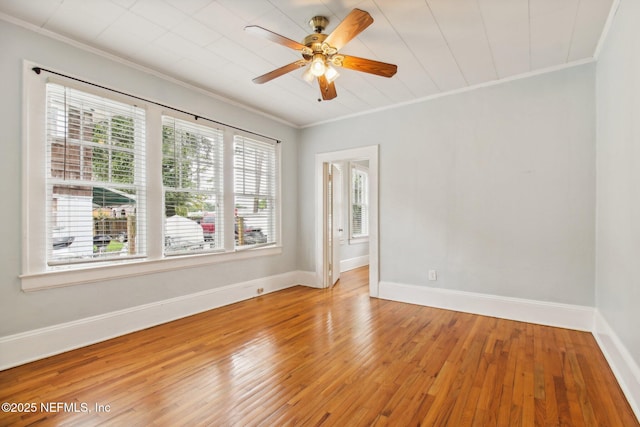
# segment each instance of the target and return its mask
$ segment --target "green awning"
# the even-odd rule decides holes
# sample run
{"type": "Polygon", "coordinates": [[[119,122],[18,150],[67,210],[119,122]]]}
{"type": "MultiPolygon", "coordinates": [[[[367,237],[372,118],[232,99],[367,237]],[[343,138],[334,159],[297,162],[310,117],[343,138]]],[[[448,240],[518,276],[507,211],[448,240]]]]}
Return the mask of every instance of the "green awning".
{"type": "Polygon", "coordinates": [[[105,207],[109,207],[125,205],[135,205],[136,203],[135,196],[123,192],[118,190],[101,187],[93,187],[93,202],[94,206],[105,207]]]}

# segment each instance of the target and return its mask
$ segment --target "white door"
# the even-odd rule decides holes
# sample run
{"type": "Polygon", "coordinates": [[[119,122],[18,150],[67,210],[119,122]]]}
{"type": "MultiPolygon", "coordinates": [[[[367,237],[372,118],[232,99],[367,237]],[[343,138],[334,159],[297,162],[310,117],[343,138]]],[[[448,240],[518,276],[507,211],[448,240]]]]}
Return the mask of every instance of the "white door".
{"type": "Polygon", "coordinates": [[[340,279],[340,248],[341,226],[342,192],[342,178],[340,169],[333,163],[331,166],[331,226],[332,269],[331,287],[340,279]]]}
{"type": "MultiPolygon", "coordinates": [[[[340,221],[338,221],[340,213],[339,193],[336,188],[336,183],[339,183],[341,178],[340,170],[333,164],[329,163],[324,163],[324,169],[324,228],[324,287],[332,287],[339,280],[340,274],[340,221]]],[[[338,188],[342,187],[338,184],[338,188]]]]}

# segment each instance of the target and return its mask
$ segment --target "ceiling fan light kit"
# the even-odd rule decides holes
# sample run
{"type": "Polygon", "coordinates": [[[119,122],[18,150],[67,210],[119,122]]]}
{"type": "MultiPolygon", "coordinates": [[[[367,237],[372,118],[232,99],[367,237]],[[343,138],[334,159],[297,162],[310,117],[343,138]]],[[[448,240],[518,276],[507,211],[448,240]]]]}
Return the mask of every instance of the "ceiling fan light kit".
{"type": "Polygon", "coordinates": [[[307,83],[312,84],[315,78],[316,78],[311,71],[310,67],[308,68],[306,68],[302,75],[303,78],[307,83]]]}
{"type": "Polygon", "coordinates": [[[366,12],[355,8],[329,35],[322,33],[329,23],[328,17],[316,16],[309,21],[309,25],[315,32],[309,35],[300,43],[258,26],[248,26],[244,29],[251,33],[300,52],[302,59],[274,70],[261,76],[254,78],[253,82],[259,84],[265,83],[299,68],[306,67],[303,77],[305,81],[311,83],[315,77],[318,82],[323,101],[333,99],[337,96],[334,82],[340,74],[334,67],[341,67],[385,77],[392,77],[397,71],[397,65],[340,54],[337,52],[372,23],[374,19],[366,12]]]}
{"type": "Polygon", "coordinates": [[[310,70],[313,75],[317,77],[321,76],[321,75],[325,74],[326,70],[326,60],[324,56],[319,53],[313,54],[313,60],[311,61],[310,70]]]}
{"type": "Polygon", "coordinates": [[[330,64],[327,64],[325,73],[324,74],[328,81],[331,83],[336,80],[339,75],[340,75],[338,71],[330,64]]]}

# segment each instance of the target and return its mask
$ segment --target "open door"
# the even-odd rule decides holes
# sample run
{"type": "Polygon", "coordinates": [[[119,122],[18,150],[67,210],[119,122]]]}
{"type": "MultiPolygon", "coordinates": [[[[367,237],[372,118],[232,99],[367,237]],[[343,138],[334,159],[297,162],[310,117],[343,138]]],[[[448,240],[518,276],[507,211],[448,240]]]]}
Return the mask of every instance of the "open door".
{"type": "Polygon", "coordinates": [[[329,163],[325,163],[324,167],[325,183],[324,211],[325,237],[326,235],[324,278],[325,287],[332,287],[340,279],[340,238],[342,230],[339,219],[341,204],[340,190],[341,186],[341,171],[336,165],[329,163]]]}

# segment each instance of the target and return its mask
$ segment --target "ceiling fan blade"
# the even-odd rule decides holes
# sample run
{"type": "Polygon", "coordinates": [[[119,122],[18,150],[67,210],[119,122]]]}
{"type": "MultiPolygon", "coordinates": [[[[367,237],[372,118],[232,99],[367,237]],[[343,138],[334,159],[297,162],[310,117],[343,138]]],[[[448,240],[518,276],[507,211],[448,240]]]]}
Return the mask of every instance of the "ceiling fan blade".
{"type": "Polygon", "coordinates": [[[337,94],[335,86],[333,82],[329,82],[324,75],[318,77],[320,89],[323,100],[330,100],[336,98],[337,94]]]}
{"type": "Polygon", "coordinates": [[[356,8],[340,23],[326,39],[325,42],[331,46],[339,50],[347,44],[351,40],[373,23],[373,19],[370,14],[362,10],[356,8]]]}
{"type": "Polygon", "coordinates": [[[344,55],[340,55],[343,57],[341,66],[345,68],[377,75],[385,77],[391,77],[397,73],[397,65],[352,56],[344,55]]]}
{"type": "Polygon", "coordinates": [[[304,45],[286,37],[280,35],[264,28],[257,26],[247,26],[243,29],[248,32],[259,37],[261,37],[271,41],[277,43],[295,50],[300,50],[305,48],[304,45]]]}
{"type": "Polygon", "coordinates": [[[253,79],[252,81],[257,84],[265,83],[271,80],[302,67],[306,65],[309,61],[302,59],[299,60],[279,68],[260,76],[253,79]]]}

